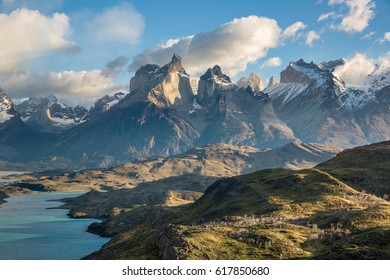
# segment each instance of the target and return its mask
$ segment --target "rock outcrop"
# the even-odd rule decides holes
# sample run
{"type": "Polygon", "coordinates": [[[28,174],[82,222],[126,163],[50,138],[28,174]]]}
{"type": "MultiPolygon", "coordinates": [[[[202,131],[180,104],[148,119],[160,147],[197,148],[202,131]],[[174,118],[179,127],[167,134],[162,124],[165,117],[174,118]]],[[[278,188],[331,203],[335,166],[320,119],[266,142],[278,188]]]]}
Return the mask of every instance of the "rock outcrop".
{"type": "Polygon", "coordinates": [[[145,100],[149,101],[161,108],[176,106],[184,106],[192,104],[193,94],[189,76],[183,67],[179,56],[175,55],[172,58],[171,62],[161,67],[157,65],[147,65],[142,67],[136,72],[134,77],[130,80],[130,93],[127,99],[127,104],[145,100]]]}
{"type": "Polygon", "coordinates": [[[268,86],[269,87],[270,87],[274,86],[278,84],[278,80],[273,76],[272,76],[269,81],[268,86]]]}
{"type": "Polygon", "coordinates": [[[249,86],[251,90],[255,92],[259,92],[263,90],[264,88],[264,86],[262,80],[259,75],[255,73],[252,73],[248,76],[250,77],[244,77],[240,78],[237,84],[238,87],[246,89],[249,86]]]}
{"type": "Polygon", "coordinates": [[[222,72],[221,67],[216,64],[213,68],[209,68],[206,73],[201,76],[199,82],[197,98],[198,101],[201,105],[209,102],[213,100],[217,97],[215,93],[219,91],[224,91],[231,90],[237,88],[235,84],[231,82],[230,78],[222,72]]]}

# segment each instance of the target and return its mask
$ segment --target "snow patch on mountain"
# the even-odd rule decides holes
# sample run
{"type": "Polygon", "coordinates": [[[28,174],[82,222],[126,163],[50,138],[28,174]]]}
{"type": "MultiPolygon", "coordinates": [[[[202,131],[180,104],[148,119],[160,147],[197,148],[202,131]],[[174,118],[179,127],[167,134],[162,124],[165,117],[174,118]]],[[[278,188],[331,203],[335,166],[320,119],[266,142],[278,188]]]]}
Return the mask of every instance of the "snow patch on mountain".
{"type": "Polygon", "coordinates": [[[342,99],[343,103],[340,109],[344,108],[351,111],[361,109],[370,104],[374,102],[376,102],[376,98],[375,94],[354,89],[348,89],[348,90],[346,94],[342,96],[342,99]]]}
{"type": "Polygon", "coordinates": [[[0,88],[0,124],[4,123],[14,117],[15,115],[13,111],[13,104],[11,100],[6,96],[4,91],[0,88]]]}
{"type": "Polygon", "coordinates": [[[192,106],[193,104],[193,108],[198,109],[202,109],[202,106],[198,103],[196,98],[194,98],[193,101],[192,106]]]}
{"type": "Polygon", "coordinates": [[[300,83],[280,83],[271,87],[267,87],[263,92],[269,96],[270,98],[274,100],[282,98],[282,102],[285,103],[290,101],[296,97],[304,93],[308,86],[304,84],[300,83]]]}

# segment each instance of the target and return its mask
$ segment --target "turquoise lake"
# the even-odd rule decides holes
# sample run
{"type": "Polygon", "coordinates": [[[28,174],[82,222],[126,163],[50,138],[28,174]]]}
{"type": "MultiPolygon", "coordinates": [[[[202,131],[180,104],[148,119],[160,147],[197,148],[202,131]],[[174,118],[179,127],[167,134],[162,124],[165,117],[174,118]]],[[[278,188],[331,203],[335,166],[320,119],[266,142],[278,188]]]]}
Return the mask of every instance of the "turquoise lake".
{"type": "Polygon", "coordinates": [[[6,199],[8,203],[0,204],[0,260],[74,260],[79,259],[101,248],[110,239],[101,237],[86,232],[88,226],[92,223],[99,220],[91,219],[71,219],[66,215],[68,211],[60,209],[46,209],[60,205],[63,203],[49,200],[79,196],[82,193],[42,193],[40,194],[30,194],[16,195],[6,199]]]}

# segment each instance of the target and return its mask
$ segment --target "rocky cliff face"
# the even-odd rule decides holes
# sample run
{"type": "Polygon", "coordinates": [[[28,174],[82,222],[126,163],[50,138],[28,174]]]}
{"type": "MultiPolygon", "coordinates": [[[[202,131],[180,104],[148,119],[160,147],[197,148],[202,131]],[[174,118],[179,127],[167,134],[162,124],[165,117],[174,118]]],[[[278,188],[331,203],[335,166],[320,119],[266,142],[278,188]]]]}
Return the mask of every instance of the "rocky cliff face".
{"type": "Polygon", "coordinates": [[[251,90],[255,92],[259,92],[263,90],[264,88],[264,86],[262,80],[259,75],[255,73],[251,73],[249,77],[243,77],[237,82],[237,86],[245,89],[249,86],[251,90]]]}
{"type": "Polygon", "coordinates": [[[172,58],[171,62],[161,67],[157,65],[147,65],[140,68],[130,82],[130,93],[127,99],[127,104],[137,102],[143,100],[148,100],[157,106],[161,108],[176,106],[185,106],[192,103],[193,98],[193,94],[189,76],[182,66],[180,57],[175,54],[172,58]]]}
{"type": "Polygon", "coordinates": [[[269,81],[268,86],[269,87],[270,87],[274,86],[278,84],[278,82],[276,78],[272,76],[269,81]]]}
{"type": "Polygon", "coordinates": [[[215,93],[222,91],[232,90],[238,87],[230,81],[230,77],[222,73],[221,67],[216,64],[213,68],[209,68],[200,78],[198,86],[198,92],[197,99],[200,104],[205,104],[217,98],[217,96],[215,93]]]}

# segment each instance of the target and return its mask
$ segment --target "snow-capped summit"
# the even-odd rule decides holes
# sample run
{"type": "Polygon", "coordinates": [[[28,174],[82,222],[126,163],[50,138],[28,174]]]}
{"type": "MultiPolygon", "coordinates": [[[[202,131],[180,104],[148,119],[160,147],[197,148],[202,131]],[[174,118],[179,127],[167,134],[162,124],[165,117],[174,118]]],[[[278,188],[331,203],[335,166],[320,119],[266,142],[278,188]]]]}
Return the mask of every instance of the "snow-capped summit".
{"type": "Polygon", "coordinates": [[[299,83],[309,85],[315,85],[319,87],[330,86],[338,87],[341,93],[345,90],[345,85],[343,81],[332,73],[330,69],[325,67],[323,68],[313,62],[307,63],[301,58],[298,62],[290,62],[289,66],[281,72],[281,83],[299,83]]]}
{"type": "Polygon", "coordinates": [[[47,97],[31,97],[27,100],[16,106],[17,110],[20,114],[23,121],[31,127],[44,132],[61,132],[85,121],[87,116],[88,111],[83,106],[77,106],[73,108],[58,101],[54,95],[47,97]]]}
{"type": "Polygon", "coordinates": [[[338,76],[334,75],[332,70],[324,66],[325,65],[334,65],[330,62],[326,63],[322,67],[313,62],[308,63],[301,59],[296,62],[290,62],[289,66],[284,70],[280,74],[280,82],[284,84],[289,83],[297,83],[318,88],[327,95],[332,94],[339,96],[346,90],[346,86],[343,80],[341,80],[338,76]]]}
{"type": "Polygon", "coordinates": [[[102,113],[107,111],[117,104],[120,101],[126,96],[126,94],[121,92],[117,92],[119,93],[116,93],[112,96],[106,95],[96,101],[94,105],[89,110],[88,114],[90,118],[94,117],[102,113]]]}
{"type": "Polygon", "coordinates": [[[15,107],[11,99],[5,94],[4,89],[3,91],[0,87],[0,125],[10,120],[17,115],[17,111],[16,113],[15,107]]]}
{"type": "Polygon", "coordinates": [[[248,87],[249,86],[250,87],[252,91],[257,92],[261,91],[265,88],[264,87],[262,80],[259,75],[255,73],[252,73],[248,76],[250,77],[243,77],[237,82],[237,86],[244,89],[248,87]]]}

